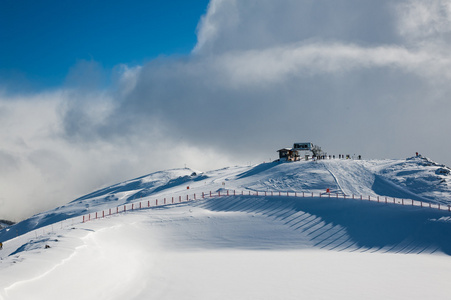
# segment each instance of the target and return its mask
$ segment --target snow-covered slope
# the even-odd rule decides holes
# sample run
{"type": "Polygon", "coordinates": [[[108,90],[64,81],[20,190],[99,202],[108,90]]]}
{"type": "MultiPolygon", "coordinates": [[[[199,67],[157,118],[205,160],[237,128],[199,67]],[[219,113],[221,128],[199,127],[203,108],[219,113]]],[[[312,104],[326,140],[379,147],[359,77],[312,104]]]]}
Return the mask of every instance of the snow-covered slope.
{"type": "Polygon", "coordinates": [[[272,162],[254,166],[232,167],[203,173],[192,169],[176,169],[157,172],[99,190],[77,199],[64,206],[34,216],[17,224],[8,230],[0,230],[0,240],[4,241],[34,229],[56,223],[60,221],[128,203],[136,202],[146,197],[161,198],[165,196],[185,193],[188,185],[192,193],[200,193],[210,191],[217,191],[223,189],[257,191],[323,193],[328,189],[333,193],[349,195],[378,196],[385,196],[423,201],[432,203],[451,204],[451,176],[448,168],[423,157],[413,157],[405,160],[330,160],[289,163],[272,162]]]}
{"type": "Polygon", "coordinates": [[[379,160],[369,161],[333,160],[287,163],[272,162],[250,167],[232,167],[203,173],[188,169],[181,169],[158,172],[100,190],[75,200],[65,206],[38,215],[1,231],[0,238],[4,241],[4,249],[0,251],[0,299],[147,299],[151,298],[166,299],[300,299],[374,299],[389,298],[403,299],[446,298],[451,291],[446,281],[451,274],[451,213],[445,210],[388,204],[331,197],[311,198],[278,196],[277,192],[288,192],[325,194],[327,188],[335,195],[387,196],[447,205],[451,204],[448,169],[420,156],[403,160],[379,160]],[[199,195],[197,200],[161,206],[119,214],[80,224],[81,215],[148,199],[170,199],[187,193],[199,195]],[[230,196],[199,199],[202,192],[219,191],[224,195],[228,189],[230,196]],[[246,191],[267,192],[267,196],[247,196],[246,191]],[[243,191],[244,195],[232,196],[232,190],[243,191]],[[77,218],[62,222],[68,216],[77,218]]]}

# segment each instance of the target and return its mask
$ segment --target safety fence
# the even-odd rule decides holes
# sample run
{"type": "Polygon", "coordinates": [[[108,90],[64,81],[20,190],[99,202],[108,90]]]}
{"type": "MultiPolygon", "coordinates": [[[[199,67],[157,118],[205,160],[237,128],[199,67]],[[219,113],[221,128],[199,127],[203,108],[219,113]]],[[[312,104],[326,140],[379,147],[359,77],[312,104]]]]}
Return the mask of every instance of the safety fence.
{"type": "Polygon", "coordinates": [[[353,199],[357,201],[364,201],[418,207],[451,212],[451,205],[437,204],[415,200],[380,196],[347,195],[343,194],[326,192],[322,193],[306,192],[256,191],[249,191],[223,190],[214,192],[210,191],[206,193],[204,192],[197,194],[195,193],[155,199],[148,199],[151,197],[142,198],[141,201],[124,204],[99,211],[86,214],[81,216],[77,216],[50,224],[25,233],[30,239],[48,235],[53,233],[58,229],[72,227],[76,224],[85,223],[90,221],[104,218],[118,214],[139,210],[183,203],[202,199],[229,196],[234,196],[291,197],[317,199],[325,198],[340,199],[353,199]]]}
{"type": "Polygon", "coordinates": [[[87,214],[82,216],[82,223],[129,211],[139,210],[191,201],[208,198],[231,196],[240,196],[287,197],[310,198],[325,198],[348,199],[398,205],[411,206],[434,209],[451,212],[451,205],[437,204],[415,200],[380,196],[349,195],[329,192],[324,193],[304,192],[298,192],[250,191],[222,190],[224,191],[211,192],[196,194],[196,193],[179,196],[167,197],[158,199],[148,200],[125,204],[104,210],[87,214]]]}

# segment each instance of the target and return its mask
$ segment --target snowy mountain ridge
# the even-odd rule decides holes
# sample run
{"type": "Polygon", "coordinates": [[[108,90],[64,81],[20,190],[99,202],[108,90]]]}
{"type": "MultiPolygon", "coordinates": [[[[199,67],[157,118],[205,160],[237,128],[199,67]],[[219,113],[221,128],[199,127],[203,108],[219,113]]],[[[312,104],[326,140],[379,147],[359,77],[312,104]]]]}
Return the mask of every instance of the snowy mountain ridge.
{"type": "Polygon", "coordinates": [[[0,230],[0,240],[4,241],[20,234],[67,219],[75,217],[128,203],[133,203],[145,197],[164,197],[164,195],[186,193],[186,187],[191,187],[190,193],[198,192],[217,191],[221,189],[257,191],[322,193],[329,189],[331,193],[337,193],[346,195],[369,196],[375,197],[384,196],[409,199],[445,205],[451,204],[451,180],[450,169],[443,165],[438,164],[425,157],[418,156],[402,160],[326,160],[289,163],[272,162],[251,166],[241,166],[231,167],[205,172],[194,170],[188,168],[159,171],[98,190],[74,200],[68,204],[43,213],[38,214],[13,226],[14,230],[0,230]]]}
{"type": "Polygon", "coordinates": [[[352,199],[352,195],[409,199],[447,207],[450,203],[449,169],[420,156],[403,160],[329,160],[286,163],[274,162],[250,166],[236,166],[202,173],[189,169],[177,169],[157,172],[98,190],[58,208],[37,215],[0,231],[4,247],[0,252],[0,299],[175,299],[363,299],[409,299],[446,298],[451,292],[448,282],[451,271],[451,211],[441,209],[352,199]],[[105,216],[82,223],[82,216],[117,207],[129,206],[158,200],[158,205],[105,216]],[[169,201],[188,194],[193,201],[169,201]],[[221,193],[221,197],[209,197],[209,192],[221,193]],[[303,198],[302,193],[317,195],[303,198]],[[235,190],[244,192],[232,195],[235,190]],[[208,197],[200,197],[203,191],[208,197]]]}

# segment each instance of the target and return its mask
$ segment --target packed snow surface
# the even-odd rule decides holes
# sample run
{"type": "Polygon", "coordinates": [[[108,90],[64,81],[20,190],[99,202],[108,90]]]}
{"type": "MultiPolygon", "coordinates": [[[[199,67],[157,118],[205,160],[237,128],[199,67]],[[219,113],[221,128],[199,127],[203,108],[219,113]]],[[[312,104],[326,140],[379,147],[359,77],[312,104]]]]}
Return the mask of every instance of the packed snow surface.
{"type": "Polygon", "coordinates": [[[0,253],[0,299],[295,299],[408,299],[447,298],[451,291],[448,281],[451,275],[451,213],[446,209],[451,201],[449,169],[422,157],[416,157],[403,160],[376,160],[372,161],[330,160],[288,163],[273,162],[255,166],[233,167],[203,173],[188,168],[158,172],[96,191],[59,208],[37,215],[0,231],[0,239],[4,246],[0,253]],[[442,209],[360,200],[361,195],[384,199],[388,197],[441,205],[442,209]],[[113,214],[83,223],[82,217],[113,208],[113,214]],[[114,214],[116,207],[133,204],[136,209],[140,202],[143,209],[114,214]],[[158,198],[160,206],[144,207],[146,203],[155,203],[158,198]],[[225,196],[209,198],[210,191],[225,196]],[[313,193],[315,197],[301,197],[313,193]]]}

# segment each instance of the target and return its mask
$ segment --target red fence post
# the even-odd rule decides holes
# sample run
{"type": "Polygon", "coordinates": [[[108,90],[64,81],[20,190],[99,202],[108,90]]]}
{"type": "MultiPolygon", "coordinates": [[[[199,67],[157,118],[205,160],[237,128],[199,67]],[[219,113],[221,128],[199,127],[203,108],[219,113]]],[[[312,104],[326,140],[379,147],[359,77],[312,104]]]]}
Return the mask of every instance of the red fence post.
{"type": "Polygon", "coordinates": [[[124,205],[124,212],[126,212],[126,205],[124,205]]]}
{"type": "Polygon", "coordinates": [[[220,196],[220,191],[218,191],[218,196],[220,196]]]}
{"type": "Polygon", "coordinates": [[[174,197],[172,197],[172,205],[174,202],[174,197]]]}
{"type": "Polygon", "coordinates": [[[179,196],[179,203],[181,203],[181,196],[179,196]]]}
{"type": "Polygon", "coordinates": [[[202,199],[204,199],[204,192],[202,192],[202,199]]]}
{"type": "Polygon", "coordinates": [[[402,199],[402,205],[404,205],[404,199],[402,199]]]}
{"type": "Polygon", "coordinates": [[[109,210],[109,215],[111,215],[111,207],[109,210]]]}
{"type": "Polygon", "coordinates": [[[234,197],[236,195],[236,191],[234,189],[234,197]]]}
{"type": "Polygon", "coordinates": [[[130,210],[134,210],[134,204],[132,202],[132,209],[130,210]]]}
{"type": "Polygon", "coordinates": [[[188,201],[189,201],[188,196],[187,194],[186,199],[188,201]]]}
{"type": "Polygon", "coordinates": [[[85,221],[85,216],[83,216],[83,224],[85,221]]]}
{"type": "Polygon", "coordinates": [[[363,198],[361,194],[360,196],[360,200],[363,200],[363,198]]]}
{"type": "Polygon", "coordinates": [[[97,218],[97,213],[96,211],[95,218],[96,220],[97,218]]]}
{"type": "Polygon", "coordinates": [[[210,190],[210,197],[212,197],[212,194],[210,190]]]}
{"type": "Polygon", "coordinates": [[[104,211],[102,211],[102,218],[104,218],[104,211]]]}
{"type": "Polygon", "coordinates": [[[227,196],[229,196],[229,190],[227,190],[227,196]]]}

